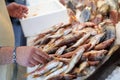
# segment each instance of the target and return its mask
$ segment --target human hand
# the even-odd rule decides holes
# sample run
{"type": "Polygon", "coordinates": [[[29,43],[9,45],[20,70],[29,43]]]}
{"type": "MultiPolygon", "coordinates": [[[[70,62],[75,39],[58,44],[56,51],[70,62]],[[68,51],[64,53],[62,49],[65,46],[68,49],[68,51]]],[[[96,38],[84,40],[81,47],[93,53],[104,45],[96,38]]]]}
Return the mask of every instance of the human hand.
{"type": "Polygon", "coordinates": [[[11,17],[17,18],[22,19],[20,18],[26,17],[26,15],[28,12],[28,8],[26,6],[19,4],[18,4],[14,2],[13,2],[8,5],[7,6],[8,12],[11,17]]]}
{"type": "Polygon", "coordinates": [[[17,47],[16,51],[16,55],[17,63],[23,66],[28,67],[32,67],[39,64],[43,64],[47,63],[50,59],[51,58],[47,55],[49,54],[47,54],[41,50],[40,49],[28,46],[29,47],[23,46],[21,47],[17,47]]]}
{"type": "Polygon", "coordinates": [[[64,5],[65,5],[65,0],[58,0],[64,5]]]}

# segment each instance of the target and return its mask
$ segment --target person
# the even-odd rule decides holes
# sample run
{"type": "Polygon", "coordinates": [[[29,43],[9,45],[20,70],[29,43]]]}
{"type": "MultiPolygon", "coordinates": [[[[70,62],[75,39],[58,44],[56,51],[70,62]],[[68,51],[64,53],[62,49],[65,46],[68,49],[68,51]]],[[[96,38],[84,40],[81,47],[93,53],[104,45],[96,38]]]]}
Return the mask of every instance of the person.
{"type": "Polygon", "coordinates": [[[32,46],[22,46],[14,48],[14,44],[15,45],[12,27],[12,24],[11,24],[9,16],[19,18],[25,17],[25,13],[26,15],[28,10],[25,6],[18,5],[20,4],[12,3],[6,6],[8,7],[6,9],[5,5],[6,7],[4,0],[2,0],[0,3],[0,72],[1,70],[0,75],[0,79],[3,80],[9,80],[11,79],[10,74],[12,74],[11,71],[12,71],[11,68],[7,67],[9,66],[4,64],[8,64],[17,63],[20,65],[27,67],[32,67],[39,64],[44,64],[50,60],[50,57],[46,53],[39,49],[32,46]],[[8,9],[8,14],[7,12],[8,9]]]}
{"type": "MultiPolygon", "coordinates": [[[[42,64],[46,63],[49,59],[49,58],[48,54],[47,54],[41,50],[33,47],[21,46],[23,47],[17,47],[16,52],[16,57],[17,63],[23,66],[30,67],[28,66],[32,67],[38,64],[42,63],[42,64]]],[[[26,6],[18,4],[14,2],[12,3],[8,5],[7,4],[7,9],[9,14],[11,17],[20,18],[25,17],[25,13],[26,15],[28,10],[26,6]]],[[[6,64],[14,62],[12,60],[13,52],[13,48],[9,47],[2,47],[0,50],[0,64],[6,64]]]]}

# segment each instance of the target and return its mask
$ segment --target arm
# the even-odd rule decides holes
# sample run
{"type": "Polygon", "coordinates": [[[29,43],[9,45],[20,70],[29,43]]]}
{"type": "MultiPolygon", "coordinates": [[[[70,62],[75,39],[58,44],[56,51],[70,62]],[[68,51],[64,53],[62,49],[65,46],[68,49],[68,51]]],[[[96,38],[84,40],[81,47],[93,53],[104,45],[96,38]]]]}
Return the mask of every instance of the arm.
{"type": "MultiPolygon", "coordinates": [[[[39,64],[44,64],[51,59],[50,58],[48,55],[48,54],[45,53],[41,50],[37,48],[32,47],[20,46],[22,47],[17,47],[16,50],[16,62],[21,65],[23,66],[27,66],[32,67],[39,64]]],[[[13,48],[11,47],[3,47],[1,48],[0,49],[0,64],[8,64],[13,63],[13,48]]]]}
{"type": "Polygon", "coordinates": [[[11,47],[1,47],[0,50],[0,64],[5,64],[12,63],[12,60],[13,56],[12,58],[13,48],[11,47]]]}

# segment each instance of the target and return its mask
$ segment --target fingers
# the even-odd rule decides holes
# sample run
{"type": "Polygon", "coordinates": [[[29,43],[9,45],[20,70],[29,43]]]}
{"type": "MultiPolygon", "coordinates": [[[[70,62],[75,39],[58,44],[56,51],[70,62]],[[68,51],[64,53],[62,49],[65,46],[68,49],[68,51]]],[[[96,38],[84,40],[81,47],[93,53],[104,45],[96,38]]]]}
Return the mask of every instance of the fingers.
{"type": "Polygon", "coordinates": [[[22,5],[21,4],[22,11],[23,13],[28,14],[28,8],[26,6],[22,5]]]}
{"type": "Polygon", "coordinates": [[[33,59],[37,62],[44,64],[47,63],[47,60],[44,58],[36,54],[34,54],[33,57],[33,59]]]}
{"type": "Polygon", "coordinates": [[[36,66],[33,64],[31,63],[33,62],[29,62],[27,66],[32,67],[36,66]]]}
{"type": "Polygon", "coordinates": [[[36,50],[36,54],[44,58],[48,61],[50,60],[50,56],[46,53],[44,52],[40,49],[41,50],[36,50]]]}
{"type": "Polygon", "coordinates": [[[18,11],[18,13],[16,13],[15,17],[21,19],[24,17],[26,17],[26,14],[21,11],[18,11]]]}
{"type": "Polygon", "coordinates": [[[19,9],[22,13],[27,14],[28,12],[28,8],[26,6],[22,5],[21,6],[20,4],[19,9]]]}
{"type": "Polygon", "coordinates": [[[50,56],[49,58],[48,54],[45,53],[41,50],[40,50],[37,48],[30,46],[20,46],[22,47],[17,47],[16,51],[16,55],[17,63],[23,66],[32,67],[36,65],[41,64],[45,65],[48,61],[49,59],[50,61],[50,56]]]}
{"type": "Polygon", "coordinates": [[[31,67],[39,64],[43,64],[43,65],[49,61],[50,59],[49,55],[44,52],[43,51],[36,48],[34,48],[34,52],[33,50],[32,55],[30,59],[29,60],[29,64],[30,62],[29,66],[31,67]]]}
{"type": "Polygon", "coordinates": [[[26,6],[19,4],[15,3],[11,3],[10,7],[9,5],[8,8],[9,10],[10,8],[9,12],[11,13],[9,13],[11,17],[18,18],[20,19],[27,16],[25,15],[28,14],[28,8],[26,6]]]}
{"type": "Polygon", "coordinates": [[[18,11],[19,9],[18,13],[19,11],[19,16],[17,17],[22,18],[24,17],[25,19],[26,15],[27,13],[28,15],[28,8],[26,6],[22,5],[20,5],[18,11]]]}
{"type": "Polygon", "coordinates": [[[39,62],[33,59],[32,59],[29,61],[30,65],[34,66],[39,64],[39,62]]]}

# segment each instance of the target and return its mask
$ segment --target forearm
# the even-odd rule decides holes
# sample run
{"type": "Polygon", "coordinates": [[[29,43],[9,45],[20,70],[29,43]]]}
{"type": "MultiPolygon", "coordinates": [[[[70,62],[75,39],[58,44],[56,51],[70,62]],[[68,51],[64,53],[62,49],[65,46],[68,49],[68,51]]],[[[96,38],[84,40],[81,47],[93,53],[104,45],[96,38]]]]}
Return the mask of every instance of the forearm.
{"type": "Polygon", "coordinates": [[[0,50],[0,64],[6,64],[13,63],[12,58],[13,60],[13,48],[11,47],[1,47],[0,50]]]}

